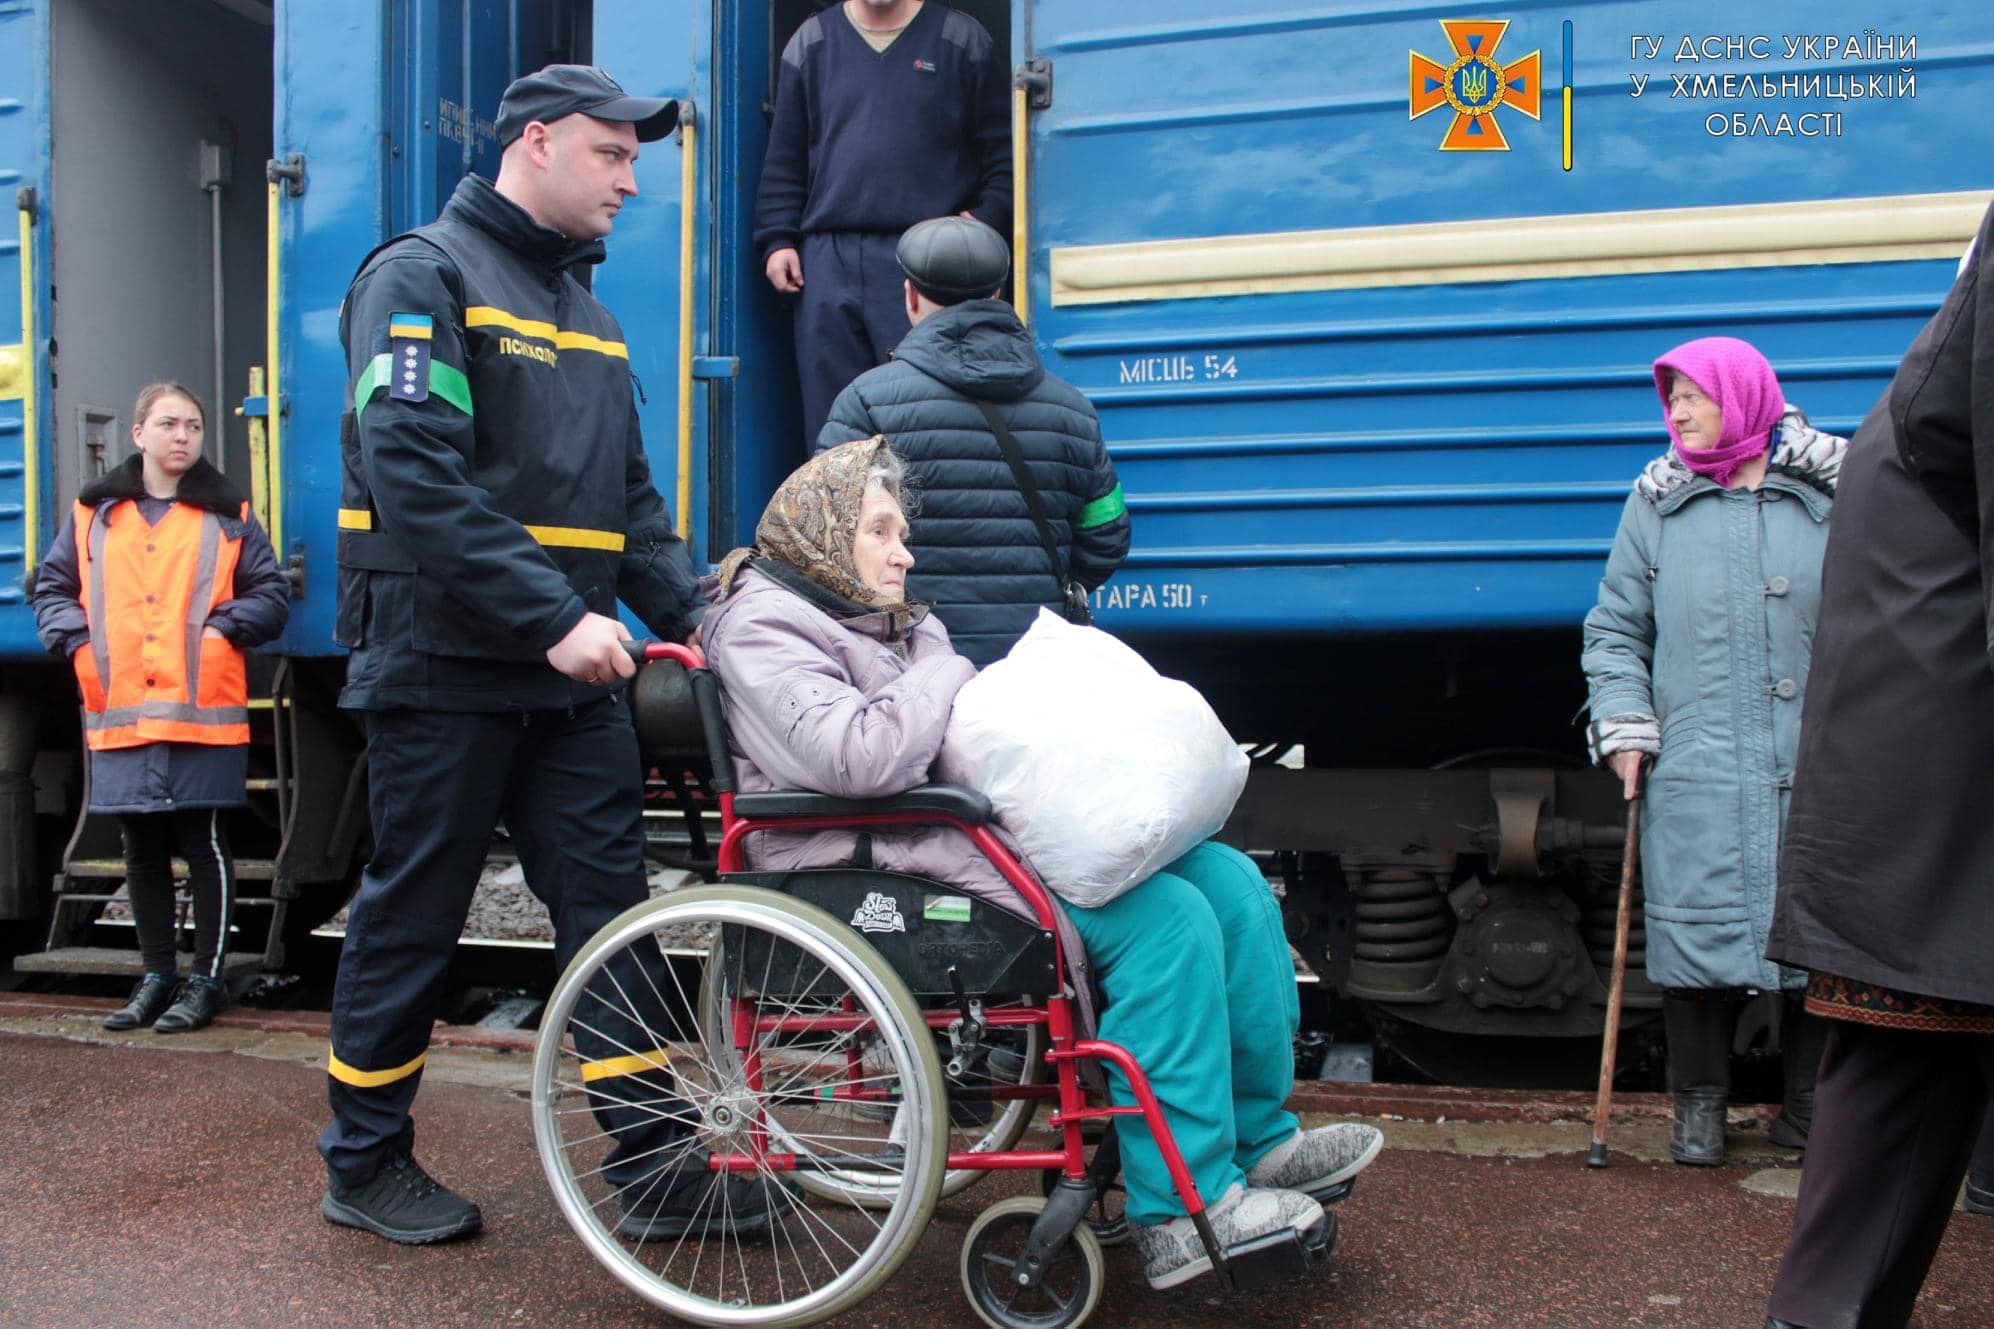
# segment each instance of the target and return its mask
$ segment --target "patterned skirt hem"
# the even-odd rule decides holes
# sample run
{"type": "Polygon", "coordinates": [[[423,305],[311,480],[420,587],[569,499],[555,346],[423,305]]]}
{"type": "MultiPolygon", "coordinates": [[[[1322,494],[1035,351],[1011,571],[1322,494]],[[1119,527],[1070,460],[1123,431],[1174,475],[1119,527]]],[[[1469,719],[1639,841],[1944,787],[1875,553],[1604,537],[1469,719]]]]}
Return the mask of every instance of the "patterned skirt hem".
{"type": "Polygon", "coordinates": [[[1806,1011],[1822,1017],[1908,1032],[1958,1034],[1994,1034],[1994,1007],[1921,995],[1817,972],[1810,976],[1805,1003],[1806,1011]]]}

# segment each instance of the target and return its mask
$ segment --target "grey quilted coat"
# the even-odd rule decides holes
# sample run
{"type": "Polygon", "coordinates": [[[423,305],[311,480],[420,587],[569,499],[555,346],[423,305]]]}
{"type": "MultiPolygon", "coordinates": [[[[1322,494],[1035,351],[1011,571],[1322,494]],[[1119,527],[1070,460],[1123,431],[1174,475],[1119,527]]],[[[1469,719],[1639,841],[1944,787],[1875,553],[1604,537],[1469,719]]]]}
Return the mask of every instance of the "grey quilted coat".
{"type": "Polygon", "coordinates": [[[1846,441],[1814,431],[1789,407],[1759,489],[1721,487],[1666,454],[1645,468],[1626,504],[1595,607],[1585,619],[1583,661],[1595,723],[1614,717],[1651,717],[1659,724],[1660,750],[1646,785],[1641,824],[1641,857],[1646,904],[1648,977],[1659,986],[1685,988],[1797,986],[1803,979],[1764,958],[1821,590],[1820,575],[1832,498],[1846,441]]]}

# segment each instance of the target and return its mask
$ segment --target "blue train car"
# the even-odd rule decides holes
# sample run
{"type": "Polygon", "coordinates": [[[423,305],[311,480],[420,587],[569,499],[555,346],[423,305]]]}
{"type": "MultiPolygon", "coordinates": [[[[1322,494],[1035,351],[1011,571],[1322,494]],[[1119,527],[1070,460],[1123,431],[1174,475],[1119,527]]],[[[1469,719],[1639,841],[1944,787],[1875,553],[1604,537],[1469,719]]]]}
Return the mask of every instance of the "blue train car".
{"type": "MultiPolygon", "coordinates": [[[[1780,0],[1751,10],[1692,0],[1522,0],[1481,14],[1420,4],[1269,0],[1241,11],[1183,0],[956,0],[990,30],[1017,76],[1019,302],[1050,365],[1095,401],[1134,514],[1134,552],[1096,601],[1100,622],[1203,688],[1263,760],[1231,831],[1286,877],[1292,936],[1330,990],[1360,999],[1397,1036],[1583,1035],[1599,1027],[1601,898],[1610,897],[1619,809],[1574,763],[1578,631],[1632,476],[1665,442],[1647,365],[1666,346],[1717,331],[1754,340],[1817,426],[1851,432],[1938,301],[1989,197],[1994,53],[1969,14],[1780,0]]],[[[22,588],[79,484],[124,454],[131,390],[151,377],[180,377],[219,401],[225,468],[248,482],[297,586],[290,629],[270,653],[255,819],[274,910],[322,915],[365,848],[354,735],[330,703],[342,666],[330,641],[342,359],[337,306],[358,259],[384,237],[429,219],[462,173],[496,171],[492,111],[510,77],[554,59],[594,60],[633,90],[683,98],[689,130],[646,149],[596,286],[625,326],[657,481],[704,558],[746,539],[772,485],[802,456],[787,306],[769,290],[748,240],[779,50],[817,0],[13,0],[0,4],[0,171],[17,191],[18,239],[0,246],[20,307],[0,320],[0,654],[1,917],[47,920],[49,880],[85,903],[116,857],[77,809],[82,784],[66,675],[38,653],[22,588]]]]}

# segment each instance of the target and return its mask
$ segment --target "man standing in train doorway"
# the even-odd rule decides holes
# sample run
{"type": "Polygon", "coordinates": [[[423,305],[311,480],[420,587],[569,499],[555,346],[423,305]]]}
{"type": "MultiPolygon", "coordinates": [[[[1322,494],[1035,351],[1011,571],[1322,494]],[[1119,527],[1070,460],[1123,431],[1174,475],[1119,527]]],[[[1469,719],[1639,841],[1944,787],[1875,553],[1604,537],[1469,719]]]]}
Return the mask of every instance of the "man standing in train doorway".
{"type": "MultiPolygon", "coordinates": [[[[694,568],[651,479],[638,428],[627,350],[617,322],[574,275],[604,258],[603,238],[632,194],[638,148],[675,128],[677,102],[629,96],[600,69],[557,64],[512,83],[494,122],[504,154],[496,183],[466,175],[434,223],[388,242],[365,259],[343,303],[341,326],[354,393],[343,423],[336,642],[351,649],[342,701],[365,725],[374,849],[351,908],[333,1002],[328,1072],[332,1121],[317,1141],[329,1173],[323,1217],[403,1243],[441,1242],[479,1229],[478,1206],[431,1179],[413,1158],[412,1106],[448,970],[496,824],[502,819],[532,889],[553,915],[557,967],[611,917],[645,898],[639,751],[621,687],[635,671],[615,609],[619,597],[660,637],[693,634],[700,612],[694,568]]],[[[701,1204],[723,1206],[742,1230],[768,1223],[768,1194],[756,1183],[720,1181],[702,1165],[664,1167],[660,1152],[686,1128],[624,1104],[670,1098],[640,1054],[595,1086],[598,1123],[614,1141],[603,1174],[627,1197],[617,1230],[638,1239],[680,1231],[701,1204]]],[[[612,1020],[597,1037],[629,1040],[632,1030],[612,1020]]]]}
{"type": "Polygon", "coordinates": [[[989,33],[969,15],[925,0],[848,0],[805,21],[784,48],[754,224],[754,245],[777,292],[796,295],[795,334],[805,445],[815,440],[834,398],[854,377],[884,361],[909,328],[894,251],[900,233],[919,220],[961,212],[1002,231],[1009,223],[1012,202],[1009,80],[989,33]]]}
{"type": "Polygon", "coordinates": [[[921,500],[912,518],[910,593],[933,606],[957,650],[980,668],[1007,654],[1044,606],[1085,621],[1084,597],[1107,582],[1129,552],[1131,529],[1121,485],[1103,442],[1095,409],[1080,391],[1046,370],[1025,327],[1010,306],[995,297],[1007,274],[1008,254],[1001,235],[974,219],[948,215],[910,226],[896,248],[906,311],[913,328],[894,350],[894,360],[859,376],[836,399],[816,444],[821,449],[882,433],[890,440],[921,500]]]}

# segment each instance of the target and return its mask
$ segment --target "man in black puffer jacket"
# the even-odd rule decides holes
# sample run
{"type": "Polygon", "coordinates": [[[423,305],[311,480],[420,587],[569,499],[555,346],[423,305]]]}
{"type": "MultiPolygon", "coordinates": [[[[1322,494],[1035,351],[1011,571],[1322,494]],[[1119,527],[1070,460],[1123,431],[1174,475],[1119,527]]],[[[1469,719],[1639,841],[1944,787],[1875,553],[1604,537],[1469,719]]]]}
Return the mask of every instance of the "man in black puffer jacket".
{"type": "Polygon", "coordinates": [[[1107,581],[1129,551],[1130,527],[1118,478],[1105,449],[1094,409],[1080,392],[1044,369],[1029,335],[1009,306],[994,298],[1009,268],[1007,247],[995,230],[971,218],[955,216],[922,222],[906,231],[897,248],[912,329],[895,350],[893,361],[859,376],[838,396],[816,444],[818,450],[883,433],[906,465],[920,504],[912,516],[910,595],[933,605],[957,649],[980,668],[1005,654],[1028,627],[1040,606],[1059,609],[1068,579],[1091,591],[1107,581]],[[1061,566],[1054,568],[982,404],[991,403],[1014,438],[1037,485],[1061,566]]]}

